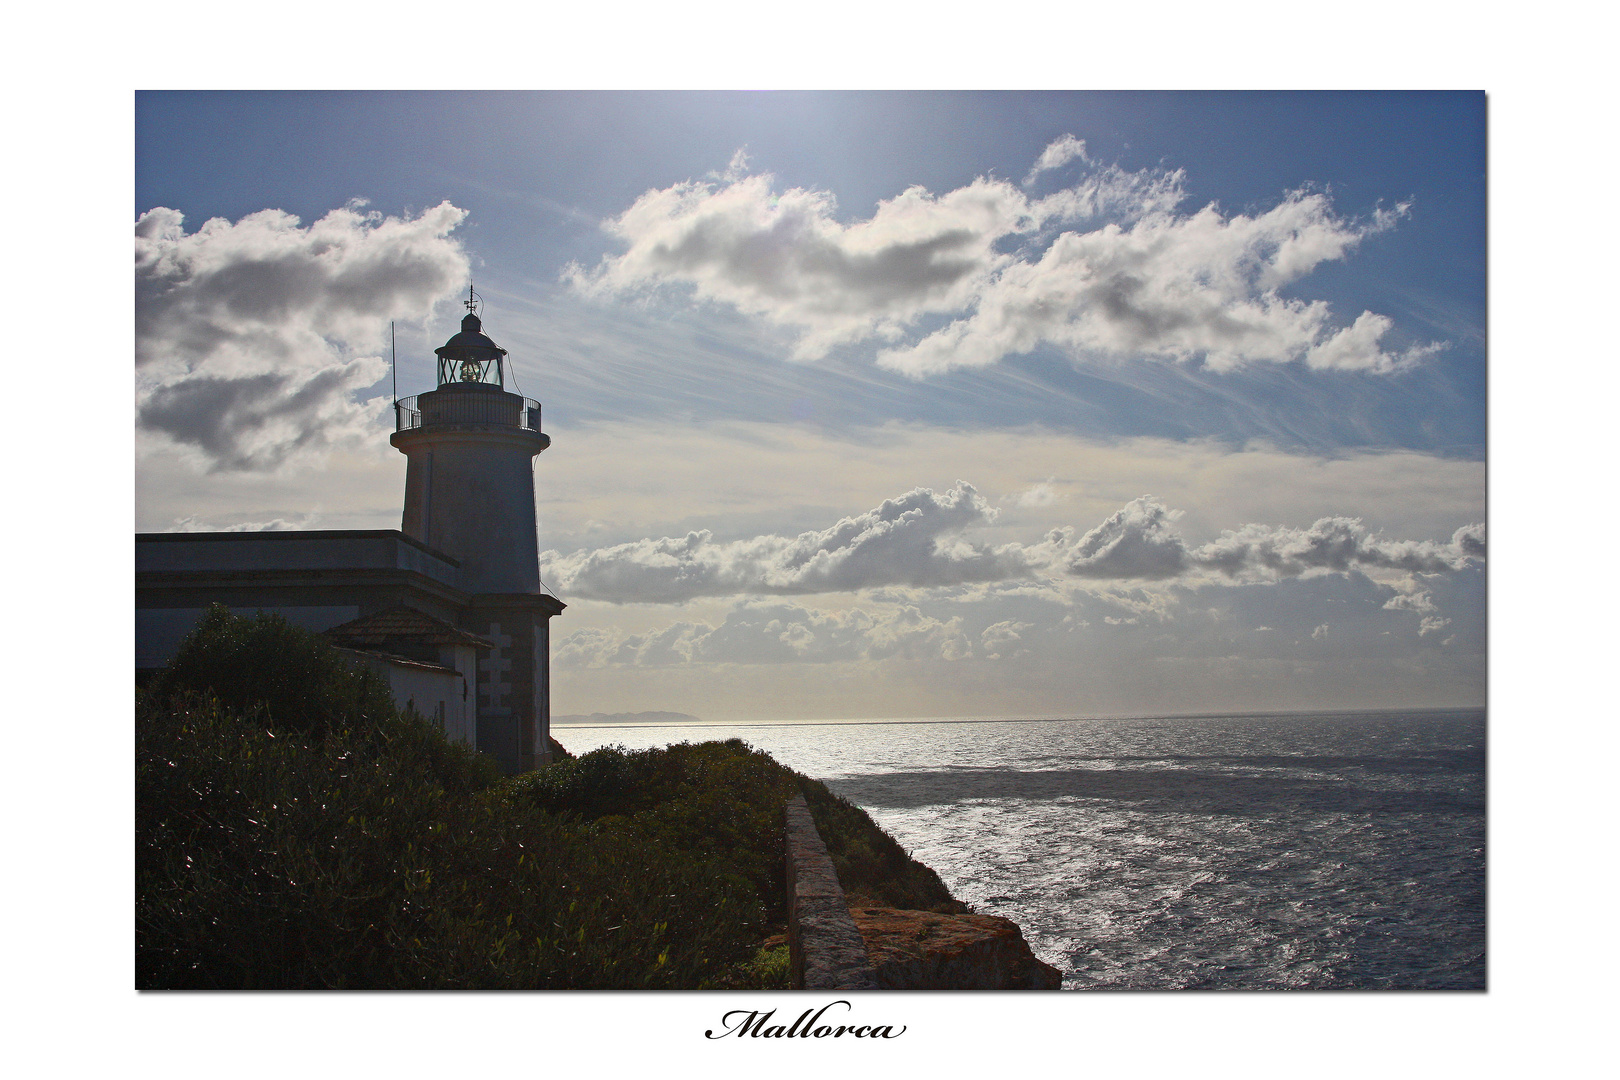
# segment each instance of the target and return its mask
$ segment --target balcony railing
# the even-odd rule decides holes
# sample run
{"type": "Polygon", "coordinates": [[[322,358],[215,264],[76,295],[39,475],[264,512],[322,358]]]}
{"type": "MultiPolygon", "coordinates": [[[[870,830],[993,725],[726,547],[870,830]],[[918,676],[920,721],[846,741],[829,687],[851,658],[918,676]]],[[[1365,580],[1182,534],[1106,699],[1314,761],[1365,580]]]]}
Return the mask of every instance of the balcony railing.
{"type": "Polygon", "coordinates": [[[395,405],[396,431],[441,425],[465,425],[500,426],[541,432],[541,406],[538,401],[501,391],[493,393],[476,393],[435,391],[430,393],[401,399],[395,405]]]}

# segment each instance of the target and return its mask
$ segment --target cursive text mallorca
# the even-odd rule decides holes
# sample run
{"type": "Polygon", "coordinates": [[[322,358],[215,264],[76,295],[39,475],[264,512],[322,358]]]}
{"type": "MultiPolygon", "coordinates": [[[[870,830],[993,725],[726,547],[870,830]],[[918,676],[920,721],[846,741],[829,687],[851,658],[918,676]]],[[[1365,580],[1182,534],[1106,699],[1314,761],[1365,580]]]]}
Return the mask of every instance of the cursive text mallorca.
{"type": "Polygon", "coordinates": [[[719,1039],[731,1036],[743,1038],[817,1038],[851,1036],[858,1038],[897,1038],[907,1030],[902,1024],[897,1032],[892,1025],[855,1025],[822,1023],[823,1015],[835,1006],[843,1006],[846,1011],[853,1011],[850,1001],[840,999],[823,1006],[818,1010],[805,1009],[789,1026],[771,1022],[775,1014],[774,1009],[765,1012],[738,1010],[727,1012],[722,1018],[723,1030],[717,1034],[713,1029],[706,1029],[705,1036],[709,1039],[719,1039]]]}

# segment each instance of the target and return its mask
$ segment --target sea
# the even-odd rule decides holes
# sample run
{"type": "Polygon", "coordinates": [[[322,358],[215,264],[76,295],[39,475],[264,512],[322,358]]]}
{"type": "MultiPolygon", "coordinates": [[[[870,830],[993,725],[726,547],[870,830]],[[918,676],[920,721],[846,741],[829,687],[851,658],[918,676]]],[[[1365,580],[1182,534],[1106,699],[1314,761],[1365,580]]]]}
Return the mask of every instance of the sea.
{"type": "Polygon", "coordinates": [[[553,735],[574,754],[609,745],[637,748],[738,737],[859,805],[974,910],[1015,920],[1036,954],[1062,971],[1064,990],[1284,989],[1357,990],[1483,990],[1486,986],[1486,724],[1483,709],[1094,719],[1054,717],[959,718],[738,724],[558,726],[553,735]]]}

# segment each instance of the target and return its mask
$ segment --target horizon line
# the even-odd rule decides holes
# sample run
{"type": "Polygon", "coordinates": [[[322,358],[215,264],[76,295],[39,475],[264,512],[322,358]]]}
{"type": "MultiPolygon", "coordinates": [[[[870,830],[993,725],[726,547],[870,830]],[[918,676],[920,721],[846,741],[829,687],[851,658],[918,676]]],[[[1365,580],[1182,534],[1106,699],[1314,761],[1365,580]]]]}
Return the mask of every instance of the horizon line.
{"type": "Polygon", "coordinates": [[[614,728],[619,729],[695,727],[750,727],[915,724],[1099,721],[1252,718],[1290,716],[1338,716],[1366,714],[1429,713],[1488,711],[1488,704],[1473,705],[1292,710],[1254,710],[1221,712],[1081,715],[1055,714],[989,716],[832,718],[734,721],[705,720],[617,723],[610,721],[590,723],[554,723],[548,726],[556,728],[614,728]]]}

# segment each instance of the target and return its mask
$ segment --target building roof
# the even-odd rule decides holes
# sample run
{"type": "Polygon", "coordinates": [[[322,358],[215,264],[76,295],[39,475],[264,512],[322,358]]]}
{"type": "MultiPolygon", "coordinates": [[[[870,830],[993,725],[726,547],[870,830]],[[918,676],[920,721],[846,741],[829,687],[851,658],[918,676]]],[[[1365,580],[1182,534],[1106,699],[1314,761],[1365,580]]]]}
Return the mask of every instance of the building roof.
{"type": "Polygon", "coordinates": [[[145,544],[164,543],[193,544],[199,542],[222,542],[238,546],[269,541],[286,544],[314,541],[332,542],[341,541],[392,540],[410,546],[454,567],[461,567],[461,562],[398,530],[318,530],[284,529],[286,530],[136,533],[137,561],[141,556],[141,546],[145,544]]]}
{"type": "Polygon", "coordinates": [[[494,643],[413,608],[400,606],[383,610],[328,629],[323,633],[337,644],[348,646],[375,647],[403,643],[427,645],[465,645],[481,649],[494,649],[494,643]]]}
{"type": "Polygon", "coordinates": [[[463,674],[454,668],[439,664],[416,660],[382,651],[335,646],[339,652],[379,662],[385,662],[396,666],[431,671],[439,674],[458,675],[463,674]]]}

